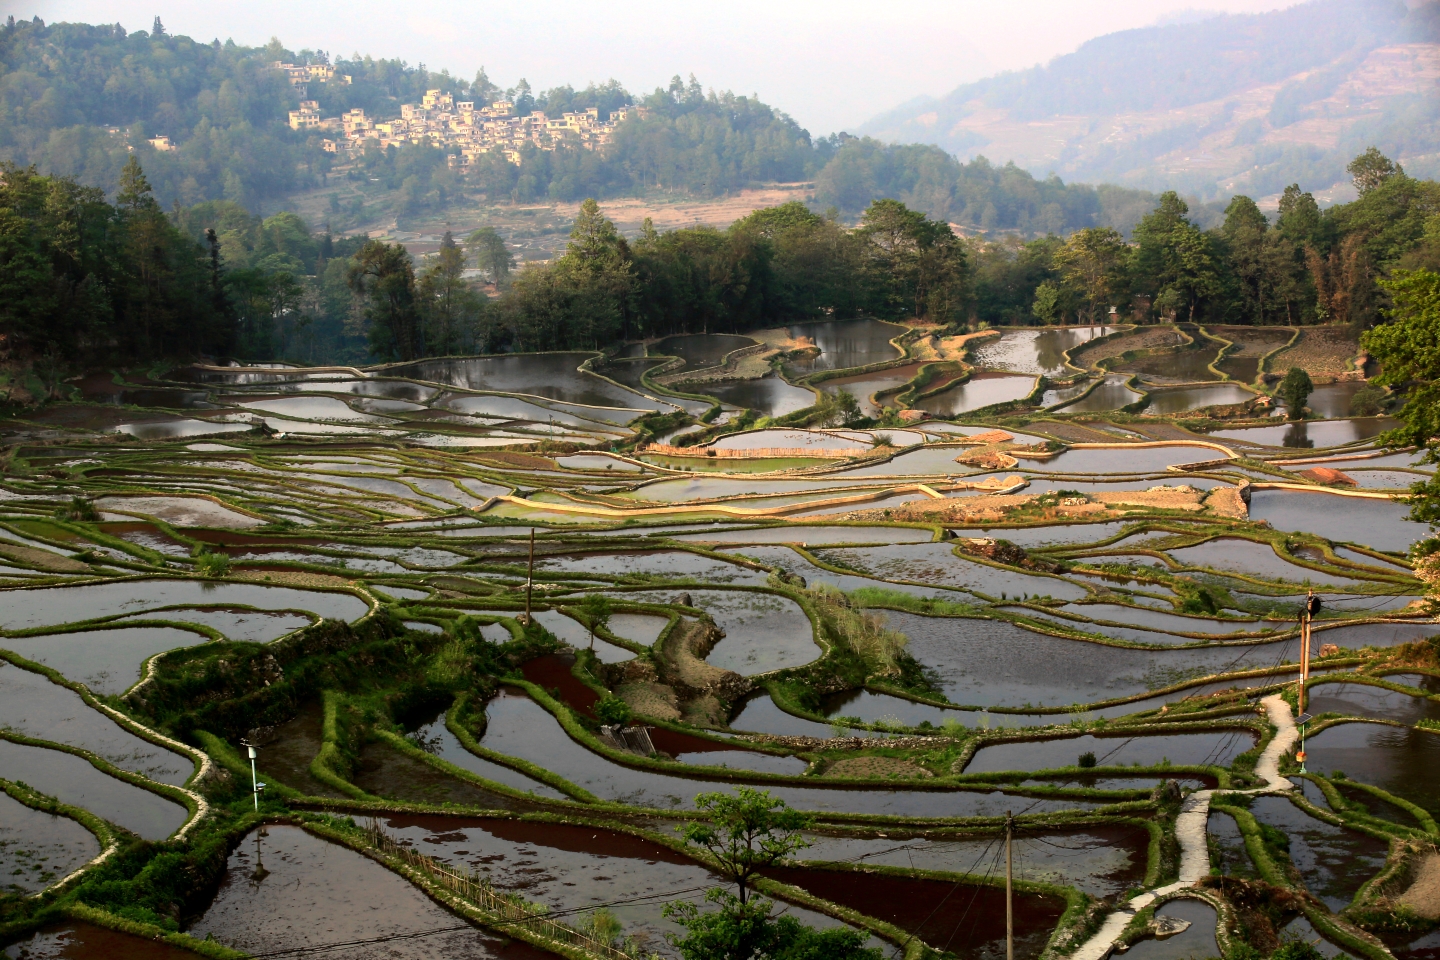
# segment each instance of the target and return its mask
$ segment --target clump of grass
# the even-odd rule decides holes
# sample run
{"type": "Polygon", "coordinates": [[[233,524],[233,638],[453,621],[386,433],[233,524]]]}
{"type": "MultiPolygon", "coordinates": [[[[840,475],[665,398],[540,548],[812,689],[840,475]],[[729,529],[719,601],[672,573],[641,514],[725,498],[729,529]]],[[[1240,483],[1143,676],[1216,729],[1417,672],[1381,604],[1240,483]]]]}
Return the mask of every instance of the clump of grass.
{"type": "Polygon", "coordinates": [[[817,584],[808,591],[822,618],[832,627],[836,640],[862,659],[872,673],[898,675],[901,671],[899,659],[908,641],[904,634],[886,627],[886,617],[856,608],[842,591],[827,584],[817,584]]]}
{"type": "Polygon", "coordinates": [[[197,573],[202,577],[211,578],[222,578],[229,574],[231,563],[230,558],[227,554],[220,552],[212,552],[203,545],[199,545],[194,550],[192,554],[197,573]]]}
{"type": "Polygon", "coordinates": [[[467,646],[462,640],[454,639],[445,644],[436,654],[427,671],[427,678],[435,685],[448,688],[454,688],[460,685],[462,681],[468,677],[471,671],[471,660],[467,646]]]}

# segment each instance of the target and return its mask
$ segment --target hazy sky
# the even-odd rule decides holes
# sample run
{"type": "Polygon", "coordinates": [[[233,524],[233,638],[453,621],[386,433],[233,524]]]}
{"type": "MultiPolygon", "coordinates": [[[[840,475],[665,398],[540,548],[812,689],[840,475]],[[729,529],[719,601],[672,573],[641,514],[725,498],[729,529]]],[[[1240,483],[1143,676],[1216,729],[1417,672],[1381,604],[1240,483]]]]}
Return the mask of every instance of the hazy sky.
{"type": "Polygon", "coordinates": [[[666,84],[672,75],[694,73],[705,87],[760,95],[818,135],[856,126],[877,113],[923,94],[937,95],[996,71],[1028,67],[1069,51],[1093,36],[1144,25],[1197,6],[1218,12],[1254,12],[1292,5],[1290,0],[979,0],[735,0],[698,4],[637,0],[616,4],[574,0],[462,3],[295,0],[0,0],[0,13],[49,21],[120,22],[128,29],[147,29],[157,13],[169,31],[203,40],[232,38],[240,44],[263,44],[274,34],[290,49],[314,48],[345,55],[355,52],[402,59],[470,77],[482,64],[501,87],[525,76],[536,90],[564,83],[580,86],[613,77],[635,92],[666,84]]]}

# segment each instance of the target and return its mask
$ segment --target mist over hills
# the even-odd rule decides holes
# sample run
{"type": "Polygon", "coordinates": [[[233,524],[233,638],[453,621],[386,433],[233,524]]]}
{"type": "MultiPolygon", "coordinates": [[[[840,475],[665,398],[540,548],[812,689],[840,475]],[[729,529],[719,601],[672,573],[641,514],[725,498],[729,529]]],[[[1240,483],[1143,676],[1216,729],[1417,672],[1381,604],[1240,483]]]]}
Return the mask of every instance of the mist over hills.
{"type": "Polygon", "coordinates": [[[965,159],[982,155],[994,161],[1012,161],[1035,174],[1153,189],[1174,188],[1213,198],[1241,192],[1263,198],[1296,181],[1318,190],[1346,182],[1344,163],[1373,143],[1415,174],[1433,175],[1440,167],[1440,2],[1407,5],[1389,0],[1316,0],[1283,10],[1258,15],[1223,15],[1120,32],[1097,38],[1046,65],[969,83],[940,98],[917,98],[866,123],[856,132],[890,142],[934,144],[965,159]]]}

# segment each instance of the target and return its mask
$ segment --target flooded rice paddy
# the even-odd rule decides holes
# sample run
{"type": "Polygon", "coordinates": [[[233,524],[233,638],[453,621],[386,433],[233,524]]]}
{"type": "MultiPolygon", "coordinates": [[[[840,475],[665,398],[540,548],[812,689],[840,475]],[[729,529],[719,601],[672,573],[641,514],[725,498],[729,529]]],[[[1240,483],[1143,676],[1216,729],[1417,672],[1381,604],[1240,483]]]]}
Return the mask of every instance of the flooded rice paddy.
{"type": "Polygon", "coordinates": [[[25,895],[37,893],[67,876],[101,852],[97,839],[81,824],[66,817],[32,808],[5,794],[0,794],[0,891],[25,895]]]}
{"type": "MultiPolygon", "coordinates": [[[[0,637],[0,775],[154,842],[172,836],[189,814],[159,786],[189,784],[195,763],[118,723],[24,661],[85,687],[145,729],[214,750],[220,768],[195,783],[220,819],[252,804],[244,744],[255,744],[267,826],[237,828],[219,886],[180,913],[186,933],[256,954],[415,957],[538,957],[543,951],[470,925],[396,871],[298,825],[376,822],[399,845],[468,871],[580,928],[608,909],[635,951],[676,957],[668,901],[699,902],[718,878],[675,839],[673,822],[697,809],[697,794],[755,786],[811,816],[810,847],[767,875],[817,900],[779,906],[811,927],[836,927],[835,909],[968,959],[1004,955],[1003,892],[994,884],[1000,822],[1016,813],[1015,876],[1111,899],[1147,885],[1152,829],[1170,838],[1175,822],[1151,791],[1212,786],[1269,731],[1254,702],[1294,683],[1300,651],[1294,620],[1308,588],[1323,598],[1315,639],[1341,651],[1316,663],[1306,761],[1354,807],[1404,830],[1421,824],[1405,802],[1436,812],[1440,673],[1421,642],[1440,630],[1415,603],[1427,591],[1403,557],[1426,532],[1395,499],[1336,497],[1302,472],[1317,463],[1345,471],[1366,491],[1399,491],[1421,476],[1413,455],[1374,446],[1388,419],[1348,417],[1357,382],[1319,384],[1304,422],[1244,414],[1272,335],[1225,327],[1236,348],[1217,360],[1219,341],[1145,356],[1106,372],[1066,356],[1113,328],[1009,329],[974,344],[971,376],[891,414],[926,362],[900,325],[864,320],[791,325],[789,352],[763,378],[682,381],[757,340],[730,334],[671,337],[606,361],[589,352],[444,359],[334,374],[273,367],[183,371],[104,393],[161,410],[123,422],[108,399],[62,429],[1,419],[27,469],[0,475],[0,637]],[[818,392],[849,390],[874,419],[845,424],[807,416],[818,392]],[[667,356],[684,360],[672,388],[720,400],[721,417],[697,423],[712,403],[675,397],[640,376],[667,356]],[[716,456],[655,456],[642,443],[689,436],[716,456]],[[1231,420],[1204,438],[1186,416],[1218,405],[1231,420]],[[1041,375],[1060,384],[1025,406],[1041,375]],[[225,430],[224,441],[166,442],[225,430]],[[1008,403],[1003,420],[975,412],[1008,403]]],[[[1384,844],[1272,795],[1253,800],[1253,815],[1288,838],[1293,880],[1334,912],[1384,865],[1384,844]]],[[[37,893],[101,849],[81,825],[0,796],[0,884],[37,893]]],[[[64,955],[162,956],[169,946],[74,923],[26,935],[22,949],[64,955]]],[[[1127,953],[1149,960],[1218,954],[1213,908],[1181,898],[1158,909],[1192,924],[1175,938],[1138,940],[1127,953]]],[[[1037,958],[1057,931],[1064,898],[1024,886],[1016,898],[1017,954],[1037,958]]],[[[1216,871],[1253,876],[1232,820],[1211,815],[1216,871]]],[[[1314,783],[1299,780],[1304,797],[1330,810],[1314,783]]]]}

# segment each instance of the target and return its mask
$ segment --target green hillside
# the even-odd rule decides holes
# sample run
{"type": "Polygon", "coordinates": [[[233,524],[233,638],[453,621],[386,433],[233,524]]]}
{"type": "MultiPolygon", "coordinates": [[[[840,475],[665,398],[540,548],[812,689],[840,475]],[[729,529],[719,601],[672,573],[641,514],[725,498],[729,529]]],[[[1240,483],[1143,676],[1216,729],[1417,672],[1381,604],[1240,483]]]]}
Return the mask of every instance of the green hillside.
{"type": "MultiPolygon", "coordinates": [[[[1093,225],[1127,229],[1154,203],[1151,195],[1038,180],[1020,169],[958,163],[943,151],[924,147],[892,148],[842,135],[814,138],[783,113],[752,98],[706,91],[692,78],[637,96],[612,83],[532,92],[524,80],[502,91],[481,70],[472,81],[383,58],[333,59],[320,51],[199,42],[158,30],[126,32],[120,25],[46,24],[37,19],[0,26],[0,159],[113,192],[128,156],[138,155],[160,203],[166,208],[224,199],[267,213],[285,208],[287,197],[345,181],[389,190],[383,213],[400,221],[478,203],[560,201],[658,191],[696,197],[726,195],[758,183],[815,181],[818,208],[834,207],[851,220],[874,198],[896,198],[929,214],[986,229],[1066,233],[1093,225]],[[612,110],[630,101],[648,110],[621,123],[611,144],[599,151],[573,148],[523,150],[519,165],[491,153],[465,175],[450,169],[445,151],[424,145],[369,151],[356,161],[323,151],[320,133],[291,131],[286,119],[302,98],[273,62],[329,62],[353,83],[310,83],[307,94],[327,118],[359,106],[375,119],[393,118],[430,88],[482,103],[502,95],[514,99],[516,111],[612,110]],[[174,149],[158,151],[149,140],[167,136],[174,149]]],[[[359,224],[363,211],[338,206],[329,211],[337,228],[359,224]]]]}

